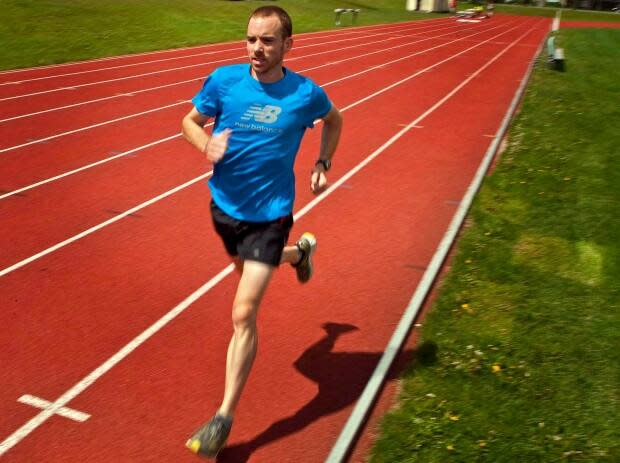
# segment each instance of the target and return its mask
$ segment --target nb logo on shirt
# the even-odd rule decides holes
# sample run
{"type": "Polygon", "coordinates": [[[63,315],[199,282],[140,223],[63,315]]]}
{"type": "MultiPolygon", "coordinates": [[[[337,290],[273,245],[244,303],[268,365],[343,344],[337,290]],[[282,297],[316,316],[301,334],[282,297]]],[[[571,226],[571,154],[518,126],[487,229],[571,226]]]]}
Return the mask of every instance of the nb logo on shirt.
{"type": "Polygon", "coordinates": [[[266,123],[271,124],[277,121],[278,115],[282,112],[282,108],[277,106],[269,105],[262,106],[258,104],[253,104],[244,114],[241,119],[245,121],[253,119],[257,122],[266,123]]]}

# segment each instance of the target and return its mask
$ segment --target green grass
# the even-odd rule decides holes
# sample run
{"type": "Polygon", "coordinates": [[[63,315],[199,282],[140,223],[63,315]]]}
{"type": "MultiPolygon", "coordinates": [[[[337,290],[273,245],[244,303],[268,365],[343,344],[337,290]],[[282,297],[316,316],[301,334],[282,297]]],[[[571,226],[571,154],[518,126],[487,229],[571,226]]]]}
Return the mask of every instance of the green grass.
{"type": "MultiPolygon", "coordinates": [[[[244,38],[248,15],[256,8],[269,3],[264,1],[188,0],[108,0],[104,1],[86,0],[4,0],[2,4],[2,19],[0,26],[0,70],[71,61],[145,51],[156,50],[239,39],[244,38]]],[[[287,9],[293,19],[295,33],[334,28],[334,7],[361,8],[358,25],[392,22],[431,17],[436,15],[406,12],[404,0],[280,0],[274,3],[287,9]]],[[[342,19],[343,25],[350,25],[352,19],[348,16],[342,19]]]]}
{"type": "Polygon", "coordinates": [[[509,133],[509,143],[494,172],[486,179],[472,209],[450,271],[422,328],[422,340],[438,344],[438,361],[429,367],[414,363],[402,379],[402,394],[398,407],[384,418],[381,435],[372,452],[372,462],[620,462],[620,212],[620,84],[620,30],[561,30],[561,39],[566,51],[566,73],[548,70],[541,59],[533,74],[521,110],[509,133]]]}
{"type": "Polygon", "coordinates": [[[612,14],[604,12],[590,12],[568,9],[562,9],[561,20],[564,21],[589,21],[612,22],[620,22],[620,14],[612,14]]]}

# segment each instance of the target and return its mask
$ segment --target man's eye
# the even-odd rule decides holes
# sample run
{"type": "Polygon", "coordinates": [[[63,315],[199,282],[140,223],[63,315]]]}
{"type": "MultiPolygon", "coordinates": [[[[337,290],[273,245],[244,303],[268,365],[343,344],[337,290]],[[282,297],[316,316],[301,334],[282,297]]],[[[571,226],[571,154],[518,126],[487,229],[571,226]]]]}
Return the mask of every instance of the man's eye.
{"type": "Polygon", "coordinates": [[[256,42],[256,38],[249,38],[246,40],[250,43],[254,43],[256,42]]]}

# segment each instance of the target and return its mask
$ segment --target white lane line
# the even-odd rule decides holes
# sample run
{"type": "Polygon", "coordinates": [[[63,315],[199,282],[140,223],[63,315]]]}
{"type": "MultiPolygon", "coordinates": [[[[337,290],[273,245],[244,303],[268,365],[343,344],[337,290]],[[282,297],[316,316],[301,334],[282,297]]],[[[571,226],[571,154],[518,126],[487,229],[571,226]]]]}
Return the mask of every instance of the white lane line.
{"type": "MultiPolygon", "coordinates": [[[[345,58],[327,63],[307,68],[299,72],[305,72],[331,65],[341,64],[341,63],[359,58],[364,57],[394,49],[412,45],[427,41],[441,38],[463,30],[451,30],[446,33],[424,38],[403,44],[388,48],[386,48],[372,52],[345,58]]],[[[479,32],[462,37],[457,38],[451,41],[432,47],[424,49],[397,59],[391,60],[369,68],[362,72],[368,72],[372,70],[377,69],[432,50],[457,42],[464,41],[470,37],[482,34],[501,27],[505,27],[506,23],[505,24],[482,30],[479,32]]],[[[439,32],[448,29],[456,29],[452,26],[447,28],[437,29],[431,32],[439,32]]],[[[339,80],[345,80],[351,77],[347,76],[339,80]]],[[[360,73],[349,75],[352,76],[356,76],[360,73]]],[[[413,36],[420,35],[422,34],[413,34],[413,36]]]]}
{"type": "MultiPolygon", "coordinates": [[[[181,135],[179,134],[160,139],[154,142],[108,158],[51,178],[11,191],[0,196],[0,200],[36,187],[65,177],[73,174],[118,158],[126,155],[162,142],[176,138],[181,135]]],[[[387,64],[399,61],[402,59],[397,59],[378,66],[350,75],[351,78],[372,70],[377,69],[387,64]]],[[[399,85],[405,81],[431,69],[435,66],[430,66],[407,78],[392,85],[388,89],[396,85],[399,85]]],[[[481,42],[474,46],[467,49],[465,52],[482,44],[489,42],[494,38],[510,31],[515,27],[486,41],[481,42]]],[[[344,80],[343,78],[320,85],[322,88],[344,80]]],[[[380,91],[372,95],[361,100],[353,105],[358,104],[383,92],[380,91]]],[[[497,28],[500,26],[464,37],[466,38],[481,34],[497,28]]],[[[308,68],[299,72],[304,72],[313,68],[308,68]]],[[[38,141],[32,141],[28,144],[36,143],[38,141]]],[[[454,41],[442,45],[444,46],[454,42],[454,41]]],[[[439,47],[434,47],[428,50],[430,50],[439,47]]],[[[327,65],[317,66],[320,67],[327,65]]],[[[418,53],[423,53],[424,51],[418,53]]]]}
{"type": "MultiPolygon", "coordinates": [[[[75,421],[83,422],[89,419],[91,415],[68,407],[60,407],[55,412],[56,414],[75,421]]],[[[53,403],[35,396],[25,394],[18,399],[18,402],[32,406],[44,410],[52,407],[53,403]]]]}
{"type": "Polygon", "coordinates": [[[54,245],[13,265],[0,271],[0,277],[1,277],[55,251],[83,238],[136,212],[194,184],[209,177],[213,173],[210,171],[163,193],[134,207],[103,222],[54,245]]]}
{"type": "MultiPolygon", "coordinates": [[[[116,94],[91,100],[71,104],[34,112],[13,116],[4,119],[0,119],[0,123],[3,123],[27,117],[79,106],[121,97],[128,93],[116,93],[116,94]]],[[[285,61],[288,62],[329,53],[333,53],[354,48],[362,47],[376,43],[383,43],[393,40],[397,40],[402,37],[388,37],[377,40],[348,46],[309,54],[298,57],[289,58],[285,61]]],[[[196,82],[205,78],[204,73],[193,78],[185,80],[148,88],[130,91],[133,95],[144,92],[151,91],[192,82],[196,82]]],[[[440,31],[446,29],[459,29],[458,26],[452,26],[426,31],[426,33],[440,31]]],[[[414,33],[405,37],[413,37],[425,35],[425,34],[414,33]]],[[[436,36],[423,39],[430,40],[436,36]]],[[[419,42],[418,41],[408,42],[410,44],[419,42]]],[[[383,50],[388,50],[397,47],[391,47],[383,50]]],[[[373,51],[371,54],[378,53],[373,51]]],[[[366,55],[357,55],[359,57],[366,55]]],[[[408,44],[398,45],[405,46],[408,44]]]]}
{"type": "MultiPolygon", "coordinates": [[[[418,76],[429,71],[434,68],[457,57],[466,53],[471,50],[491,41],[500,36],[519,28],[521,24],[515,26],[488,39],[470,47],[456,54],[450,56],[425,68],[420,70],[415,73],[380,90],[346,107],[347,109],[360,104],[374,97],[418,76]]],[[[340,81],[338,80],[327,83],[329,84],[340,81]]]]}
{"type": "MultiPolygon", "coordinates": [[[[212,171],[209,172],[189,181],[126,211],[112,218],[44,250],[0,271],[0,277],[1,277],[72,243],[97,231],[123,218],[163,199],[211,175],[212,171]]],[[[341,109],[342,113],[385,92],[427,71],[461,55],[468,51],[509,32],[519,27],[518,25],[504,32],[503,32],[465,50],[434,64],[380,90],[357,101],[341,109]]]]}
{"type": "MultiPolygon", "coordinates": [[[[243,54],[235,57],[225,58],[188,65],[170,68],[127,76],[75,85],[71,87],[62,87],[46,90],[0,98],[0,102],[19,99],[45,94],[53,93],[69,89],[74,90],[81,88],[139,78],[148,76],[152,76],[170,72],[199,67],[203,67],[209,64],[228,62],[234,62],[238,60],[247,60],[247,55],[243,54]]],[[[319,43],[295,47],[295,50],[316,47],[320,47],[332,43],[339,43],[371,37],[385,35],[381,31],[380,33],[370,34],[360,37],[355,37],[329,41],[324,41],[319,43]]],[[[289,58],[289,61],[294,58],[289,58]]]]}
{"type": "Polygon", "coordinates": [[[152,91],[188,83],[196,83],[201,81],[205,77],[202,75],[193,78],[168,84],[138,90],[134,90],[130,93],[118,93],[104,97],[66,105],[43,110],[10,117],[4,119],[0,119],[0,123],[3,123],[19,119],[21,119],[47,113],[76,107],[80,106],[123,97],[129,95],[134,96],[137,94],[152,91]]]}
{"type": "MultiPolygon", "coordinates": [[[[131,341],[120,350],[67,391],[50,406],[27,422],[5,439],[0,445],[0,456],[16,445],[51,417],[59,409],[66,405],[136,349],[220,282],[233,271],[234,265],[230,264],[202,286],[131,341]]],[[[392,137],[384,144],[320,195],[295,214],[294,219],[298,220],[335,191],[343,183],[360,170],[404,134],[407,130],[403,129],[396,135],[392,137]]]]}
{"type": "MultiPolygon", "coordinates": [[[[245,45],[244,41],[233,40],[235,41],[222,42],[210,44],[167,49],[154,51],[113,56],[92,59],[88,60],[46,65],[26,68],[15,69],[0,71],[0,76],[7,74],[15,74],[40,70],[45,70],[54,68],[65,67],[125,59],[158,54],[177,53],[181,51],[202,49],[234,44],[245,45]]],[[[347,36],[350,31],[354,31],[366,29],[387,30],[392,27],[399,27],[432,21],[441,22],[448,21],[443,19],[430,18],[430,19],[411,21],[404,21],[396,24],[392,23],[377,24],[364,26],[349,27],[345,30],[339,29],[331,29],[326,30],[294,34],[294,38],[297,40],[313,39],[318,37],[306,37],[323,33],[328,33],[327,37],[336,36],[340,33],[347,36]]]]}
{"type": "Polygon", "coordinates": [[[81,393],[142,344],[155,334],[194,302],[222,280],[233,271],[234,265],[230,264],[214,277],[166,314],[97,368],[58,398],[54,403],[35,416],[0,443],[0,457],[8,451],[62,408],[81,393]]]}
{"type": "MultiPolygon", "coordinates": [[[[517,104],[522,95],[525,84],[529,78],[533,64],[540,51],[541,47],[531,62],[521,85],[517,91],[505,116],[498,134],[487,151],[458,208],[450,223],[408,305],[381,358],[326,460],[326,463],[339,463],[344,461],[349,449],[381,387],[389,369],[400,349],[435,279],[448,252],[452,245],[486,173],[503,135],[506,131],[517,104]]],[[[539,21],[529,30],[488,62],[474,74],[447,95],[444,100],[448,99],[510,49],[520,40],[536,28],[543,21],[539,21]]]]}
{"type": "MultiPolygon", "coordinates": [[[[83,171],[103,164],[111,161],[134,153],[151,147],[170,140],[180,137],[181,133],[160,139],[155,141],[112,156],[75,169],[63,173],[12,191],[0,195],[0,200],[10,196],[18,194],[43,185],[83,171]]],[[[207,125],[213,125],[211,123],[207,125]]]]}
{"type": "MultiPolygon", "coordinates": [[[[53,139],[98,127],[145,114],[147,112],[141,112],[115,119],[61,133],[55,135],[40,139],[29,140],[28,142],[0,149],[0,153],[18,149],[53,139]]],[[[395,60],[385,62],[380,65],[374,66],[364,71],[346,76],[329,83],[333,83],[351,78],[359,75],[414,56],[461,41],[474,36],[479,35],[498,28],[504,27],[507,24],[503,24],[467,36],[443,43],[434,47],[428,48],[395,60]]],[[[453,31],[431,37],[418,40],[404,44],[371,52],[316,66],[300,70],[301,73],[332,65],[336,65],[343,62],[378,53],[382,53],[388,50],[442,37],[446,35],[451,35],[453,31]]],[[[288,60],[304,59],[308,57],[331,52],[330,50],[307,55],[302,57],[292,58],[288,60]]],[[[147,111],[152,112],[168,108],[174,105],[169,105],[147,111]]]]}
{"type": "Polygon", "coordinates": [[[25,143],[2,149],[0,149],[0,153],[2,153],[21,148],[35,144],[44,142],[91,129],[107,125],[139,116],[155,112],[184,104],[190,103],[189,99],[184,101],[178,102],[133,114],[95,124],[65,132],[39,139],[31,140],[25,143]]]}
{"type": "MultiPolygon", "coordinates": [[[[185,59],[231,51],[243,51],[246,42],[238,42],[237,46],[233,48],[225,48],[204,52],[166,58],[119,65],[86,70],[39,77],[29,78],[16,82],[0,82],[0,86],[12,85],[55,78],[72,76],[124,68],[133,67],[163,62],[175,60],[185,59]]],[[[335,34],[324,35],[326,36],[300,38],[295,38],[296,43],[304,41],[328,38],[332,38],[335,34]]],[[[346,35],[361,34],[365,31],[348,31],[344,33],[337,36],[339,37],[346,35]]],[[[407,27],[403,25],[395,26],[389,28],[381,29],[381,32],[389,32],[393,29],[407,27]]],[[[422,29],[426,25],[422,24],[418,29],[422,29]]],[[[419,24],[412,24],[417,26],[419,24]]]]}

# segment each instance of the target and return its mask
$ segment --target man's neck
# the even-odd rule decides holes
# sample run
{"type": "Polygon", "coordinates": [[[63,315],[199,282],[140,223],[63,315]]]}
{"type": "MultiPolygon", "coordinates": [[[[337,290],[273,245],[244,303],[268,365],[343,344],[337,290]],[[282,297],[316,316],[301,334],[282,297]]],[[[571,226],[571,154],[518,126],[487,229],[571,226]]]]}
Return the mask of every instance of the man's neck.
{"type": "Polygon", "coordinates": [[[251,68],[251,74],[254,79],[262,83],[274,83],[280,80],[284,77],[284,70],[282,65],[271,70],[267,73],[257,74],[253,68],[251,68]]]}

